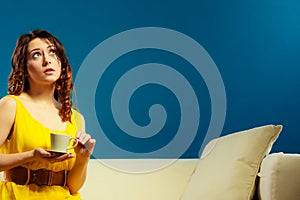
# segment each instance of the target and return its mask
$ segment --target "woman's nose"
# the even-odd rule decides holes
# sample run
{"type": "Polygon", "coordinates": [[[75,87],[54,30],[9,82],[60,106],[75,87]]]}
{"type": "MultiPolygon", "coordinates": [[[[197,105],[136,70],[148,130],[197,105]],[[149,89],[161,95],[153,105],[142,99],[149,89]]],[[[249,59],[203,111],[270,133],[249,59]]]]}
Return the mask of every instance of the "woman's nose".
{"type": "Polygon", "coordinates": [[[46,65],[51,64],[50,56],[46,54],[43,54],[43,66],[48,66],[46,65]]]}

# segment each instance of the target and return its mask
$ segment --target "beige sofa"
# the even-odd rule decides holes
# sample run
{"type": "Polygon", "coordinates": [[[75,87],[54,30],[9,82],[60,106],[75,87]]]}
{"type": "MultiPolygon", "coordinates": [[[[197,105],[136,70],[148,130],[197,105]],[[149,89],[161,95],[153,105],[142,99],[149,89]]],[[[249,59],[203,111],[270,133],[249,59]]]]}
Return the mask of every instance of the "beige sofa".
{"type": "Polygon", "coordinates": [[[178,200],[254,200],[258,199],[265,200],[300,200],[300,154],[269,153],[273,144],[281,132],[282,126],[268,125],[234,133],[215,139],[207,144],[202,154],[200,159],[113,159],[91,159],[89,163],[86,183],[80,191],[83,200],[178,200]]]}
{"type": "MultiPolygon", "coordinates": [[[[89,164],[87,181],[80,193],[84,200],[142,200],[180,200],[200,159],[179,159],[174,162],[170,161],[170,165],[164,167],[151,172],[139,173],[128,172],[115,169],[115,165],[109,166],[106,161],[93,159],[89,164]]],[[[264,159],[261,172],[260,172],[257,180],[261,180],[261,183],[257,182],[257,187],[255,199],[259,199],[258,196],[261,195],[261,199],[266,200],[300,200],[300,154],[291,154],[275,153],[269,155],[264,159]]],[[[164,162],[166,160],[127,159],[129,160],[114,160],[120,165],[128,166],[145,165],[152,166],[160,162],[164,162]]]]}
{"type": "MultiPolygon", "coordinates": [[[[109,162],[105,160],[92,159],[89,164],[87,180],[80,192],[83,200],[172,200],[180,200],[200,159],[179,159],[175,161],[171,160],[167,161],[169,164],[164,167],[154,170],[156,165],[167,160],[142,159],[112,160],[109,162]],[[153,171],[142,173],[135,173],[116,169],[115,164],[107,165],[111,162],[117,162],[119,166],[138,166],[143,167],[143,165],[150,166],[154,166],[153,171]]],[[[258,180],[262,177],[262,182],[257,183],[257,194],[261,194],[263,200],[300,200],[300,154],[291,154],[275,153],[267,156],[262,163],[263,171],[259,173],[258,180]]],[[[2,178],[3,173],[0,173],[0,181],[2,178]]]]}
{"type": "Polygon", "coordinates": [[[80,192],[84,200],[96,200],[100,199],[109,200],[211,200],[252,200],[256,199],[267,200],[300,200],[300,154],[270,153],[272,146],[278,137],[283,127],[280,125],[267,125],[237,132],[211,140],[204,149],[201,155],[200,159],[181,159],[175,160],[159,159],[90,160],[87,182],[80,192]]]}

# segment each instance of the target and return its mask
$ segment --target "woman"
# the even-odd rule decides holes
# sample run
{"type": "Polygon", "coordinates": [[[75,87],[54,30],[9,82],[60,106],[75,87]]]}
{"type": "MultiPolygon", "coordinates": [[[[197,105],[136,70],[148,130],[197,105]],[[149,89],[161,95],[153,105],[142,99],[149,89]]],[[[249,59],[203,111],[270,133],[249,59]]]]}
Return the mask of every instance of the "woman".
{"type": "Polygon", "coordinates": [[[0,100],[0,171],[4,171],[5,177],[5,181],[0,183],[0,199],[44,199],[80,199],[79,190],[83,185],[85,181],[88,161],[93,151],[96,141],[83,131],[84,123],[83,117],[76,110],[72,108],[71,93],[73,84],[72,81],[72,72],[63,46],[57,38],[45,30],[35,30],[30,33],[20,36],[17,42],[12,58],[12,69],[8,81],[8,95],[0,100]],[[51,147],[50,136],[51,132],[67,134],[78,138],[78,145],[72,150],[67,153],[59,154],[48,151],[51,147]]]}

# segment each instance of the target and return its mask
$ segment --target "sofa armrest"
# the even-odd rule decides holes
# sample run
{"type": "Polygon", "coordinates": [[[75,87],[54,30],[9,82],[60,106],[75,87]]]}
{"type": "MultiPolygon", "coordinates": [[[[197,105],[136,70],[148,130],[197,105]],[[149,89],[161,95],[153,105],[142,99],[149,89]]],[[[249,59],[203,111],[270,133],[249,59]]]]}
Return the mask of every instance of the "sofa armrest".
{"type": "Polygon", "coordinates": [[[264,158],[262,162],[260,171],[258,175],[259,176],[258,195],[261,200],[293,200],[300,199],[300,154],[291,154],[277,153],[273,153],[264,158]]]}

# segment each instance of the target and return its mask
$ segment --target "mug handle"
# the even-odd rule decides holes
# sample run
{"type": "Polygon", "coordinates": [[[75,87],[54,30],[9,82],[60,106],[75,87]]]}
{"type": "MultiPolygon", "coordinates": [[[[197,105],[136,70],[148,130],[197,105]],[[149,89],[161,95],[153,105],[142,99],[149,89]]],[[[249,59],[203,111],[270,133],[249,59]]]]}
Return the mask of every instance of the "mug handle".
{"type": "Polygon", "coordinates": [[[73,137],[72,136],[69,140],[70,143],[72,139],[73,141],[74,139],[74,142],[72,146],[67,148],[67,150],[74,149],[78,144],[78,139],[73,137]]]}

